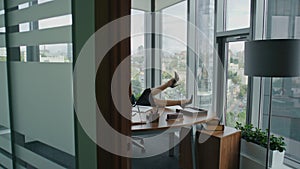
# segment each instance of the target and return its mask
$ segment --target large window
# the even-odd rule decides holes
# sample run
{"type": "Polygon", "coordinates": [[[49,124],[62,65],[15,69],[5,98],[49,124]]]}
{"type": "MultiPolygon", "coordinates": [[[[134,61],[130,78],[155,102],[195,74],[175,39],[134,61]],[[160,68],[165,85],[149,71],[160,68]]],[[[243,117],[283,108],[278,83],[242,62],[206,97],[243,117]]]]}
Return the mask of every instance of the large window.
{"type": "Polygon", "coordinates": [[[175,89],[167,89],[162,97],[166,99],[172,99],[176,98],[177,99],[185,98],[187,93],[186,89],[187,81],[186,74],[187,76],[187,15],[187,1],[184,1],[177,4],[171,6],[162,10],[163,17],[162,20],[162,32],[163,36],[161,37],[162,45],[161,70],[162,68],[161,79],[162,83],[167,81],[174,76],[175,70],[179,74],[180,78],[179,85],[175,89]],[[184,39],[184,43],[171,37],[164,36],[164,33],[171,32],[176,35],[182,39],[184,39]]]}
{"type": "MultiPolygon", "coordinates": [[[[215,82],[213,78],[217,65],[218,61],[219,61],[217,57],[215,57],[215,17],[214,19],[215,11],[215,0],[204,0],[202,1],[195,1],[195,8],[191,7],[190,10],[195,12],[195,14],[190,16],[192,24],[193,22],[199,31],[195,37],[191,34],[189,34],[189,40],[190,45],[195,45],[195,51],[198,55],[195,59],[195,75],[196,83],[194,88],[195,102],[195,106],[216,112],[212,110],[214,97],[213,94],[217,89],[213,88],[215,82]],[[194,20],[192,19],[194,16],[194,20]]],[[[189,67],[192,67],[194,64],[193,60],[189,59],[189,67]]],[[[190,51],[188,54],[191,59],[194,52],[190,51]]],[[[187,85],[191,88],[190,84],[187,85]]],[[[220,114],[217,115],[220,116],[220,114]]]]}
{"type": "MultiPolygon", "coordinates": [[[[298,130],[300,126],[300,110],[299,106],[300,98],[300,77],[296,77],[292,78],[273,78],[273,85],[272,92],[273,96],[271,100],[269,99],[270,93],[270,78],[263,78],[261,83],[256,83],[261,85],[261,114],[258,114],[257,111],[253,111],[252,114],[257,118],[252,118],[252,123],[258,123],[261,128],[266,129],[268,126],[268,119],[269,105],[272,101],[271,133],[273,134],[285,137],[285,141],[287,145],[287,150],[285,154],[285,158],[284,163],[293,168],[300,168],[300,135],[298,130]]],[[[265,6],[261,7],[260,1],[257,1],[256,25],[260,25],[262,28],[255,28],[255,35],[256,39],[299,39],[299,28],[300,24],[299,20],[300,14],[300,2],[293,0],[274,0],[272,1],[266,1],[265,6]]],[[[260,85],[255,85],[253,91],[255,93],[260,91],[260,85]]],[[[257,104],[253,104],[251,108],[254,110],[258,110],[259,101],[257,104]]],[[[253,102],[259,99],[259,95],[253,95],[253,102]]]]}
{"type": "Polygon", "coordinates": [[[226,30],[231,30],[244,28],[248,28],[250,25],[250,0],[226,0],[226,21],[225,26],[226,24],[226,30]]]}
{"type": "Polygon", "coordinates": [[[250,13],[251,1],[249,0],[239,1],[241,0],[218,0],[217,18],[217,32],[220,34],[217,37],[219,44],[219,52],[224,68],[224,77],[223,79],[221,74],[219,71],[219,78],[225,81],[221,80],[218,85],[220,89],[218,94],[223,95],[224,100],[220,99],[216,102],[220,102],[223,104],[219,104],[220,109],[223,113],[225,118],[224,121],[227,126],[235,126],[236,122],[241,122],[239,123],[245,124],[247,115],[247,107],[248,97],[247,93],[249,85],[248,84],[248,77],[244,75],[244,47],[245,41],[249,39],[250,31],[250,13]]]}
{"type": "MultiPolygon", "coordinates": [[[[145,57],[146,52],[145,51],[145,38],[144,34],[140,34],[138,35],[132,35],[131,38],[131,75],[132,91],[135,96],[139,96],[145,87],[145,57]]],[[[145,12],[144,11],[132,9],[131,12],[132,15],[136,15],[138,17],[132,17],[131,22],[131,31],[134,32],[144,32],[145,28],[145,21],[144,16],[145,12]],[[138,29],[136,30],[133,29],[138,29]]]]}
{"type": "Polygon", "coordinates": [[[228,42],[227,45],[227,59],[226,57],[227,63],[227,81],[226,98],[227,96],[226,103],[226,125],[234,127],[237,121],[238,122],[245,124],[246,120],[247,92],[248,81],[248,77],[244,75],[244,41],[239,41],[235,42],[228,42]]]}
{"type": "Polygon", "coordinates": [[[178,85],[175,89],[168,89],[159,96],[165,99],[183,99],[192,95],[194,96],[194,106],[210,109],[213,103],[213,80],[214,58],[214,0],[206,0],[202,1],[184,1],[167,4],[158,2],[155,10],[158,15],[154,15],[140,10],[135,10],[143,7],[132,9],[132,15],[139,14],[146,15],[139,20],[133,19],[131,29],[150,30],[159,34],[154,35],[152,34],[140,35],[131,37],[131,78],[133,86],[133,92],[137,94],[147,87],[153,87],[164,83],[174,76],[174,72],[178,72],[180,79],[178,85]],[[176,37],[166,36],[174,33],[176,37]],[[143,70],[147,68],[150,70],[143,70]],[[191,33],[188,32],[189,28],[191,33]]]}

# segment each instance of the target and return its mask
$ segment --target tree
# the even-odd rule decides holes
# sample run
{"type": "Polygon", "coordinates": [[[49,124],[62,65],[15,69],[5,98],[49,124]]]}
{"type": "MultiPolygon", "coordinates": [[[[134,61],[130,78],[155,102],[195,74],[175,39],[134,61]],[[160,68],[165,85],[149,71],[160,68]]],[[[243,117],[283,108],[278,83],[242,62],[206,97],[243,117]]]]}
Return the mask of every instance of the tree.
{"type": "Polygon", "coordinates": [[[237,77],[237,72],[233,72],[229,70],[228,73],[227,77],[229,78],[227,79],[233,79],[236,75],[237,77]]]}
{"type": "Polygon", "coordinates": [[[241,99],[244,98],[244,97],[247,93],[247,85],[240,85],[240,91],[238,95],[240,99],[241,97],[241,99]]]}
{"type": "Polygon", "coordinates": [[[163,71],[161,75],[162,76],[162,80],[167,79],[168,79],[168,80],[172,78],[171,74],[170,74],[165,71],[163,71]]]}
{"type": "Polygon", "coordinates": [[[135,80],[131,80],[132,87],[132,91],[135,96],[136,94],[136,96],[141,94],[142,90],[142,87],[140,81],[133,79],[135,80]]]}
{"type": "Polygon", "coordinates": [[[235,116],[233,112],[226,112],[226,124],[227,126],[231,126],[231,127],[235,126],[235,116]]]}
{"type": "Polygon", "coordinates": [[[237,117],[237,121],[243,124],[244,125],[246,121],[246,111],[241,111],[243,112],[238,113],[237,117]]]}
{"type": "Polygon", "coordinates": [[[237,76],[233,76],[232,81],[234,84],[240,84],[241,82],[241,77],[237,76]]]}

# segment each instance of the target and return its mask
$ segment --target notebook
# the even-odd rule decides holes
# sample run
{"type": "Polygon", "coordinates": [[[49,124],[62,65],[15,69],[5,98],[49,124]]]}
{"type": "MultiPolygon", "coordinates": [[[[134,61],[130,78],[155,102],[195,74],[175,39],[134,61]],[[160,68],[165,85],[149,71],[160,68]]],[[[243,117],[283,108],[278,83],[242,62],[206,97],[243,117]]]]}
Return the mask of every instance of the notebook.
{"type": "Polygon", "coordinates": [[[194,116],[194,115],[198,116],[203,115],[207,115],[207,110],[202,109],[198,108],[190,107],[186,107],[178,111],[186,115],[194,116]]]}

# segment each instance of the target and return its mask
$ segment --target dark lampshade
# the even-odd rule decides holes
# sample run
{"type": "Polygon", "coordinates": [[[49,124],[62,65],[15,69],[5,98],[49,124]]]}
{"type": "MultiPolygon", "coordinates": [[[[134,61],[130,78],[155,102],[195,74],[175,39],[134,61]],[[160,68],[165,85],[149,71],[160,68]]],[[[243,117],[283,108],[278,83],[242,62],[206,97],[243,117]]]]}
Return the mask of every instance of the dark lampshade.
{"type": "Polygon", "coordinates": [[[291,77],[300,76],[300,40],[294,39],[275,39],[273,40],[264,40],[250,41],[245,43],[245,67],[244,71],[245,75],[253,76],[268,77],[291,77]]]}

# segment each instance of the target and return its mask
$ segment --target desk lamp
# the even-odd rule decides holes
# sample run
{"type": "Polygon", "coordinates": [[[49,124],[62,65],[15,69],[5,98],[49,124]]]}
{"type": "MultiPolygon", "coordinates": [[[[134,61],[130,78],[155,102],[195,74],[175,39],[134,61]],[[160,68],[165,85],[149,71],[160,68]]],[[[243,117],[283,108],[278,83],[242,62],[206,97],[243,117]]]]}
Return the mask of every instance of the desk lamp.
{"type": "Polygon", "coordinates": [[[300,40],[294,39],[276,39],[272,40],[261,40],[245,42],[245,65],[244,74],[250,76],[267,77],[271,77],[270,94],[270,99],[268,119],[268,134],[267,147],[266,168],[268,168],[269,163],[270,137],[271,118],[272,106],[272,77],[293,77],[300,76],[300,40]]]}

